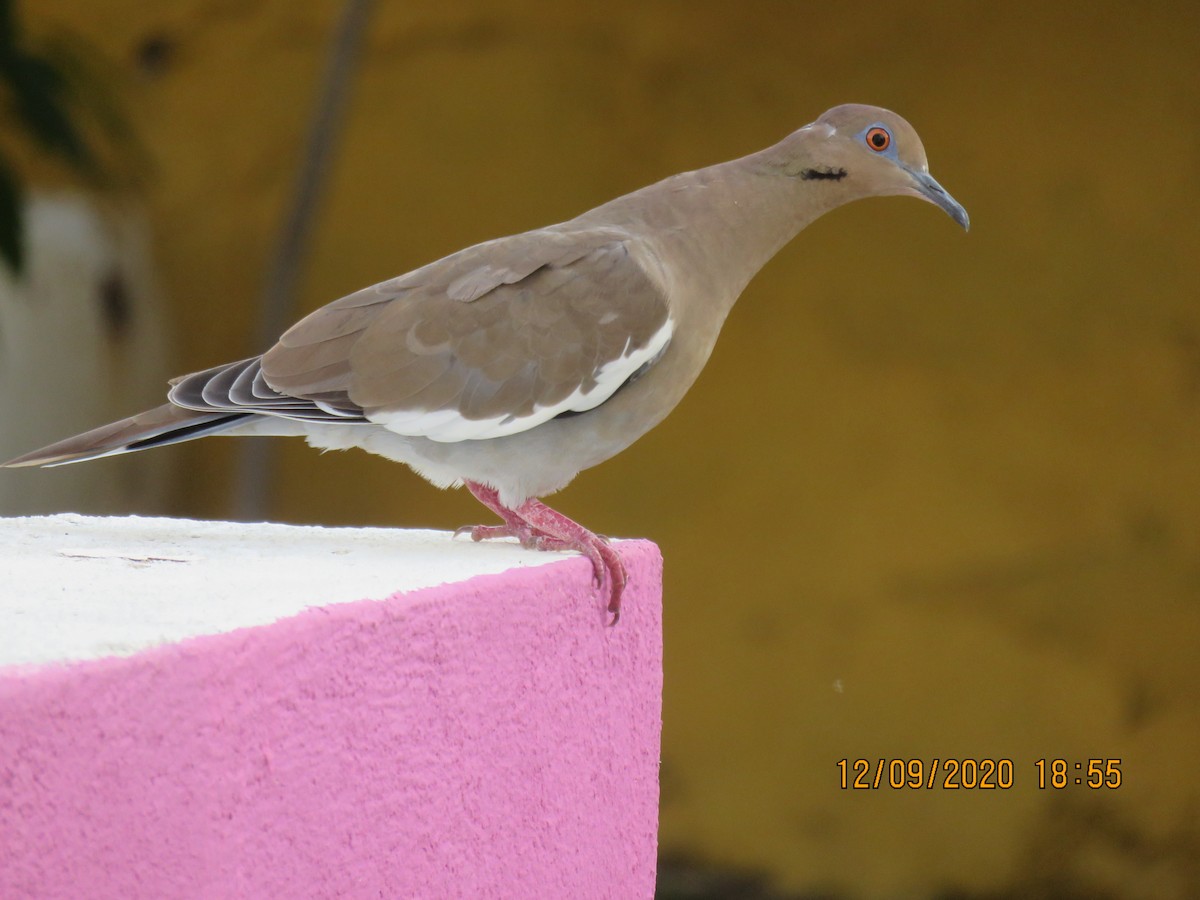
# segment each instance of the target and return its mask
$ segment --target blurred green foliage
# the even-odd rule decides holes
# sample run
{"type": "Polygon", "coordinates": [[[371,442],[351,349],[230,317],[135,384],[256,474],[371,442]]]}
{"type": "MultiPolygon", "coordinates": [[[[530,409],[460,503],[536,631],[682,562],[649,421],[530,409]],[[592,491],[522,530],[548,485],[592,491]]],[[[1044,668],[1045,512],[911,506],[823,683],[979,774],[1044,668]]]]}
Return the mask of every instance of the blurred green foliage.
{"type": "MultiPolygon", "coordinates": [[[[97,64],[84,44],[65,35],[33,45],[24,36],[14,0],[0,0],[0,133],[7,141],[22,140],[30,142],[36,152],[45,154],[65,164],[74,174],[97,185],[110,181],[109,166],[103,165],[94,145],[102,140],[123,144],[133,144],[130,131],[111,94],[104,87],[105,79],[97,77],[97,64]]],[[[16,275],[22,273],[26,254],[22,218],[23,187],[16,169],[0,146],[0,257],[16,275]]]]}

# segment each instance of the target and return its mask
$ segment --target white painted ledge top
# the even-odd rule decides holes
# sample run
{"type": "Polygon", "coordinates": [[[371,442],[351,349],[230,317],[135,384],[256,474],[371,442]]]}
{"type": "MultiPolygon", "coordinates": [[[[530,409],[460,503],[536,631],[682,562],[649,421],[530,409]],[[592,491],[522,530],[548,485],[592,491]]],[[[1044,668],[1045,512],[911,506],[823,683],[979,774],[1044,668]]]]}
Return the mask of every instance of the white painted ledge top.
{"type": "Polygon", "coordinates": [[[128,654],[163,643],[272,622],[310,607],[366,599],[383,599],[396,593],[560,560],[568,554],[528,552],[509,540],[475,544],[466,538],[452,539],[449,532],[376,528],[338,528],[133,517],[96,517],[60,515],[0,519],[0,666],[61,662],[128,654]]]}

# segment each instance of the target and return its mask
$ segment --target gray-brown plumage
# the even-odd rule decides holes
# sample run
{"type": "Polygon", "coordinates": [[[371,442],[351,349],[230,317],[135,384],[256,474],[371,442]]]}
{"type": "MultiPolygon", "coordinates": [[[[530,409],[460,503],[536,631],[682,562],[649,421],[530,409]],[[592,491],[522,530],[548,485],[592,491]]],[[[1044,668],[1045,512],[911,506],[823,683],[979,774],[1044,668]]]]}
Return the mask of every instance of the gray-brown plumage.
{"type": "Polygon", "coordinates": [[[265,355],[175,379],[164,406],[16,458],[8,466],[57,465],[217,434],[301,435],[319,449],[359,447],[408,464],[439,487],[464,484],[505,523],[468,529],[475,539],[513,535],[528,547],[580,550],[592,559],[598,583],[606,584],[610,611],[617,614],[626,575],[619,558],[606,541],[537,501],[567,484],[579,471],[615,455],[663,419],[687,391],[705,364],[729,309],[760,267],[808,223],[837,206],[868,196],[909,195],[933,202],[966,229],[967,213],[929,176],[924,149],[914,129],[896,114],[869,106],[838,106],[770,148],[738,160],[675,176],[602,205],[568,222],[475,245],[424,267],[334,301],[293,325],[265,355]]]}

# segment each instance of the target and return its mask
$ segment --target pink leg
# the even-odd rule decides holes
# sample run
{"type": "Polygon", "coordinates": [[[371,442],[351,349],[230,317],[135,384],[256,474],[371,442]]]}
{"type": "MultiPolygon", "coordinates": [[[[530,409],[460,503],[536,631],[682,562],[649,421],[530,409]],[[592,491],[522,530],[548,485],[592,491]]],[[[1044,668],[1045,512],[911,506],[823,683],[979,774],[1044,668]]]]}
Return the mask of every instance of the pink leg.
{"type": "Polygon", "coordinates": [[[462,526],[455,531],[454,537],[469,534],[476,541],[500,537],[517,537],[525,548],[532,549],[533,536],[527,524],[500,502],[498,491],[476,482],[464,481],[466,486],[476,499],[505,521],[505,525],[501,526],[478,525],[474,526],[462,526]]]}
{"type": "Polygon", "coordinates": [[[485,525],[465,526],[458,528],[455,533],[455,537],[468,533],[474,541],[506,537],[516,537],[525,549],[556,550],[568,550],[577,549],[569,542],[561,541],[557,537],[539,530],[521,518],[517,512],[500,503],[498,491],[479,483],[467,481],[466,486],[478,500],[504,520],[505,524],[500,526],[485,525]]]}
{"type": "Polygon", "coordinates": [[[612,625],[619,620],[621,596],[627,581],[627,573],[619,555],[602,536],[598,536],[572,520],[535,499],[528,500],[515,509],[510,509],[500,502],[498,492],[478,483],[467,481],[466,486],[478,500],[502,518],[506,524],[499,526],[468,526],[458,529],[455,534],[469,533],[474,541],[498,537],[517,537],[524,548],[542,550],[574,550],[582,553],[592,562],[596,584],[602,588],[608,581],[608,609],[613,615],[612,625]]]}

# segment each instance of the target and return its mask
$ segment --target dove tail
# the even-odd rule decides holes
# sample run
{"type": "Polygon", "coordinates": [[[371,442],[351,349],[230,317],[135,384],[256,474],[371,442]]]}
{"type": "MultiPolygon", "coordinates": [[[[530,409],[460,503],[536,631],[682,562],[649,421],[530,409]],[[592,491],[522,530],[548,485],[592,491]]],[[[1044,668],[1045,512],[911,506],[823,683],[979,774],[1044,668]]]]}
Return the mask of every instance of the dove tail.
{"type": "Polygon", "coordinates": [[[0,467],[55,466],[178,443],[218,433],[233,427],[249,416],[245,413],[208,413],[185,409],[169,403],[131,417],[58,442],[3,463],[0,467]]]}

